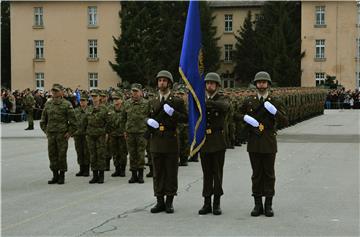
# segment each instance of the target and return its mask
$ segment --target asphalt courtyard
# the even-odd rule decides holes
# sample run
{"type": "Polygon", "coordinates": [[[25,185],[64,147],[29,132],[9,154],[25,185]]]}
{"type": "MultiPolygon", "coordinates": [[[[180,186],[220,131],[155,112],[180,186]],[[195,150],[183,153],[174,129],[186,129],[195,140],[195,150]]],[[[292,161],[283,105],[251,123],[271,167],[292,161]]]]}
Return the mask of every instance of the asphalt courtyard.
{"type": "Polygon", "coordinates": [[[144,184],[128,184],[129,170],[126,178],[110,177],[112,171],[105,173],[105,183],[89,185],[89,177],[74,177],[78,169],[73,139],[69,139],[68,164],[69,170],[66,174],[65,185],[48,185],[47,181],[51,176],[47,154],[47,140],[36,121],[34,131],[24,131],[26,123],[1,124],[1,236],[359,236],[359,152],[360,137],[359,126],[360,110],[327,110],[324,115],[316,117],[280,131],[278,135],[278,152],[276,160],[276,194],[273,205],[275,215],[272,219],[264,216],[251,217],[250,212],[253,206],[253,200],[251,196],[251,168],[245,145],[226,151],[223,186],[225,192],[221,204],[223,212],[222,216],[207,215],[201,216],[197,213],[203,202],[201,195],[202,187],[202,173],[200,163],[189,163],[188,167],[179,167],[179,187],[178,194],[174,201],[175,214],[150,214],[150,208],[156,203],[153,195],[151,178],[146,178],[144,184]]]}

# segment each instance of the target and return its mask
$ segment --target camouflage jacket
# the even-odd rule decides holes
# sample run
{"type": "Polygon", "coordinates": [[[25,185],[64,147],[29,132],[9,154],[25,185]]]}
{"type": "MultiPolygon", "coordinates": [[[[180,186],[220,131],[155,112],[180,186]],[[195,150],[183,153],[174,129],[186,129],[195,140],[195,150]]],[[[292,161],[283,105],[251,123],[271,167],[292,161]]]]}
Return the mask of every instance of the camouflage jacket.
{"type": "Polygon", "coordinates": [[[64,133],[69,132],[71,136],[75,133],[76,129],[76,120],[74,110],[70,102],[69,102],[63,98],[59,99],[52,99],[46,102],[44,109],[42,113],[40,124],[41,129],[46,133],[51,132],[60,132],[64,133]]]}
{"type": "Polygon", "coordinates": [[[107,109],[104,105],[100,105],[97,109],[93,106],[91,106],[87,109],[86,114],[86,122],[85,120],[86,128],[86,135],[93,136],[99,136],[104,135],[109,131],[108,122],[108,113],[107,109]]]}
{"type": "Polygon", "coordinates": [[[82,136],[86,135],[86,113],[87,107],[85,110],[80,107],[77,107],[75,110],[75,114],[77,125],[77,129],[74,135],[75,136],[82,136]]]}
{"type": "Polygon", "coordinates": [[[114,105],[113,105],[109,108],[108,113],[108,120],[109,134],[112,136],[123,136],[125,131],[125,122],[123,114],[124,114],[124,106],[121,107],[120,110],[116,110],[114,105]]]}
{"type": "Polygon", "coordinates": [[[150,111],[149,103],[146,99],[142,98],[141,97],[140,101],[136,102],[131,99],[127,100],[124,105],[124,113],[123,115],[126,122],[125,125],[125,129],[127,133],[145,133],[147,129],[146,123],[145,119],[147,118],[150,111]]]}
{"type": "Polygon", "coordinates": [[[31,93],[27,94],[24,98],[22,102],[25,110],[28,110],[33,108],[35,104],[35,100],[31,93]]]}

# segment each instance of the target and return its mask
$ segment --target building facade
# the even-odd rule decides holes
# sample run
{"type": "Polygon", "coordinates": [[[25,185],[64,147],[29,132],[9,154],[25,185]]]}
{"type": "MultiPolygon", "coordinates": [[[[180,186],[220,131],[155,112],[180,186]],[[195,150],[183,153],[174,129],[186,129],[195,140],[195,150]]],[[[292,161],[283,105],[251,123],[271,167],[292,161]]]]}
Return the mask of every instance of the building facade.
{"type": "Polygon", "coordinates": [[[11,44],[12,88],[21,90],[27,88],[49,90],[53,83],[60,83],[65,87],[85,89],[115,87],[120,80],[118,76],[109,65],[109,61],[114,61],[115,55],[113,48],[114,44],[113,37],[120,36],[120,24],[119,13],[121,6],[119,2],[86,1],[66,2],[56,1],[52,2],[46,1],[12,1],[10,6],[11,28],[11,44]]]}
{"type": "Polygon", "coordinates": [[[258,16],[264,3],[265,2],[259,1],[214,1],[209,3],[213,11],[213,15],[215,16],[214,25],[217,26],[217,33],[216,37],[219,37],[218,45],[221,49],[220,66],[218,73],[221,75],[223,87],[226,88],[230,87],[231,88],[238,86],[238,81],[236,80],[236,76],[233,71],[234,71],[235,63],[232,57],[234,49],[235,51],[236,40],[235,36],[238,36],[240,28],[243,24],[246,17],[247,17],[248,11],[251,11],[254,21],[258,16]]]}
{"type": "Polygon", "coordinates": [[[301,25],[302,51],[306,53],[302,61],[302,71],[301,86],[310,87],[323,84],[327,76],[336,77],[336,81],[347,89],[359,88],[360,83],[360,6],[356,1],[302,1],[302,21],[301,25]]]}

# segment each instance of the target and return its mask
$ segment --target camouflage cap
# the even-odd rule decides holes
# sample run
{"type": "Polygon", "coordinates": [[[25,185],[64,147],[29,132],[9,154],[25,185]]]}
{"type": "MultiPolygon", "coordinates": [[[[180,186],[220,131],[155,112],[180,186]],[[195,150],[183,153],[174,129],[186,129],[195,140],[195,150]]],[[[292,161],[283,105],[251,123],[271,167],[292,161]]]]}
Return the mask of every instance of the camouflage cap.
{"type": "Polygon", "coordinates": [[[138,83],[133,83],[131,86],[131,90],[141,91],[142,89],[142,85],[138,83]]]}
{"type": "Polygon", "coordinates": [[[90,94],[92,96],[99,96],[99,91],[97,89],[93,89],[90,94]]]}
{"type": "Polygon", "coordinates": [[[181,85],[183,86],[179,86],[178,89],[177,93],[181,94],[185,94],[189,92],[188,91],[186,87],[187,86],[181,85]]]}
{"type": "Polygon", "coordinates": [[[59,91],[63,90],[63,86],[57,83],[55,83],[55,85],[54,83],[51,89],[51,90],[58,91],[59,91]]]}
{"type": "Polygon", "coordinates": [[[123,94],[119,91],[114,91],[111,95],[112,98],[115,99],[122,99],[123,98],[123,94]]]}
{"type": "Polygon", "coordinates": [[[80,96],[80,100],[88,100],[88,95],[84,93],[83,92],[80,96]]]}
{"type": "Polygon", "coordinates": [[[100,90],[99,93],[99,95],[103,97],[107,96],[107,94],[104,90],[100,90]]]}

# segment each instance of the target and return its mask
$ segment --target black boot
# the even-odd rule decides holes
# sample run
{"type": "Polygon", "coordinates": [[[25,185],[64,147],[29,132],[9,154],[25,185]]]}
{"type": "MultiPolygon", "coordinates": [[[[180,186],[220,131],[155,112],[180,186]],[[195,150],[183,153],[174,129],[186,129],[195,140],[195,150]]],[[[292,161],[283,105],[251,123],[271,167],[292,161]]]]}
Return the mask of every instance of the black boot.
{"type": "Polygon", "coordinates": [[[213,206],[213,214],[216,215],[221,215],[222,213],[222,211],[220,207],[220,197],[219,195],[215,195],[214,197],[213,206]]]}
{"type": "Polygon", "coordinates": [[[27,127],[29,128],[23,129],[26,130],[34,130],[34,127],[32,126],[27,127]]]}
{"type": "Polygon", "coordinates": [[[198,215],[204,215],[212,212],[211,201],[211,196],[207,197],[205,197],[204,200],[204,204],[202,208],[200,209],[198,213],[200,214],[198,215]]]}
{"type": "Polygon", "coordinates": [[[84,165],[83,168],[83,172],[82,176],[85,177],[89,177],[90,173],[89,175],[89,165],[84,165]]]}
{"type": "Polygon", "coordinates": [[[125,177],[125,171],[126,165],[120,165],[120,169],[119,176],[121,177],[125,177]]]}
{"type": "Polygon", "coordinates": [[[115,172],[111,174],[112,177],[116,177],[120,176],[120,166],[116,166],[115,168],[115,172]]]}
{"type": "Polygon", "coordinates": [[[264,213],[262,201],[262,197],[261,196],[259,197],[254,197],[255,206],[252,211],[251,214],[251,216],[258,216],[264,213]]]}
{"type": "Polygon", "coordinates": [[[99,170],[98,182],[96,182],[100,184],[104,183],[104,172],[102,169],[100,172],[99,170]]]}
{"type": "Polygon", "coordinates": [[[53,178],[47,182],[49,183],[47,184],[57,184],[59,176],[58,171],[52,171],[53,173],[53,178]]]}
{"type": "Polygon", "coordinates": [[[138,183],[144,183],[143,174],[144,169],[140,168],[142,169],[138,169],[138,183]]]}
{"type": "Polygon", "coordinates": [[[64,171],[60,171],[59,173],[58,184],[64,184],[65,178],[65,172],[64,171]]]}
{"type": "Polygon", "coordinates": [[[168,214],[174,213],[173,202],[174,196],[167,196],[166,199],[165,207],[166,211],[166,213],[170,213],[168,214]]]}
{"type": "Polygon", "coordinates": [[[266,197],[265,200],[265,216],[270,217],[274,216],[274,213],[272,209],[272,197],[266,197]]]}
{"type": "Polygon", "coordinates": [[[147,176],[145,177],[153,177],[153,166],[151,165],[149,165],[149,173],[145,175],[147,176]]]}
{"type": "Polygon", "coordinates": [[[88,182],[91,184],[97,183],[98,181],[98,172],[99,171],[95,170],[93,172],[93,178],[88,182]]]}
{"type": "Polygon", "coordinates": [[[128,182],[130,183],[134,183],[138,182],[137,171],[138,170],[132,170],[131,173],[132,171],[132,175],[128,182]]]}
{"type": "Polygon", "coordinates": [[[76,176],[83,176],[83,174],[84,170],[83,172],[84,166],[82,165],[80,165],[80,169],[78,173],[76,173],[76,176]]]}
{"type": "Polygon", "coordinates": [[[164,197],[162,196],[157,196],[157,201],[156,205],[152,208],[151,209],[151,213],[157,213],[162,212],[166,210],[165,206],[164,197]]]}
{"type": "Polygon", "coordinates": [[[180,159],[179,166],[188,166],[188,162],[186,157],[181,157],[180,159]]]}

